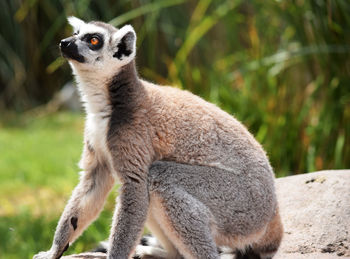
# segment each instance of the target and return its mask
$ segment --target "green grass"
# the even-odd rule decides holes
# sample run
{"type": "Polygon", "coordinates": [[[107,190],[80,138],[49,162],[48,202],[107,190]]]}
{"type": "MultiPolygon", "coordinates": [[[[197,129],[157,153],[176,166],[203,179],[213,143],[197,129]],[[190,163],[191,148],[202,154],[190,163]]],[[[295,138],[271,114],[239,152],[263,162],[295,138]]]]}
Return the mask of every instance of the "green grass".
{"type": "MultiPolygon", "coordinates": [[[[83,114],[60,113],[40,118],[27,118],[21,117],[10,122],[0,124],[0,240],[0,258],[31,258],[37,251],[49,249],[51,244],[56,225],[64,206],[79,178],[77,164],[80,158],[83,142],[83,114]]],[[[105,210],[99,218],[69,250],[68,253],[73,253],[85,251],[91,249],[97,242],[107,238],[114,204],[115,192],[109,198],[105,210]]]]}

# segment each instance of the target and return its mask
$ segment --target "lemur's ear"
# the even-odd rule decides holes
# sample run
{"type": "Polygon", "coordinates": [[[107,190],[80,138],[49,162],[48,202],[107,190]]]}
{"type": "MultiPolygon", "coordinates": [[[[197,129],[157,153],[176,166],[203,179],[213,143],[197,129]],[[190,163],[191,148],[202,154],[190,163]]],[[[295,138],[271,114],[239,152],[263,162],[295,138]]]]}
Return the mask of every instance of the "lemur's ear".
{"type": "Polygon", "coordinates": [[[73,16],[71,16],[67,18],[68,22],[73,28],[74,32],[75,32],[79,31],[80,27],[86,23],[84,21],[73,16]]]}
{"type": "Polygon", "coordinates": [[[125,25],[120,29],[116,32],[114,34],[112,38],[113,42],[113,44],[116,48],[115,49],[116,52],[114,53],[113,57],[117,58],[117,59],[125,61],[125,63],[129,62],[135,57],[136,53],[136,34],[132,26],[130,25],[125,25]]]}

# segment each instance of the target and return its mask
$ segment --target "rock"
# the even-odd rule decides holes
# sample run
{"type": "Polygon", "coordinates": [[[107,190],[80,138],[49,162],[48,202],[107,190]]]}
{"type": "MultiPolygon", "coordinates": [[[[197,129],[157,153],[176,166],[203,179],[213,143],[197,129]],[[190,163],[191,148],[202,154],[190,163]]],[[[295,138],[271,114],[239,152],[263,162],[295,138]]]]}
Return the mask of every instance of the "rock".
{"type": "MultiPolygon", "coordinates": [[[[95,252],[86,252],[88,253],[83,253],[75,255],[71,255],[62,257],[61,259],[106,259],[106,255],[105,253],[95,252]]],[[[142,258],[144,259],[158,259],[158,258],[147,256],[145,257],[142,258]]]]}
{"type": "MultiPolygon", "coordinates": [[[[276,180],[276,186],[282,220],[284,225],[284,237],[280,249],[274,259],[338,259],[350,258],[350,170],[331,170],[280,178],[276,180]]],[[[67,256],[62,258],[69,259],[100,259],[105,258],[105,254],[99,253],[83,253],[85,254],[67,256]]],[[[223,257],[226,259],[234,258],[232,254],[227,254],[223,257]]]]}
{"type": "Polygon", "coordinates": [[[331,170],[293,176],[277,179],[276,186],[284,229],[285,234],[279,252],[276,256],[276,259],[289,258],[337,258],[341,256],[344,258],[350,258],[350,170],[331,170]]]}
{"type": "Polygon", "coordinates": [[[84,253],[76,255],[71,255],[62,257],[62,259],[104,259],[106,258],[106,254],[102,253],[90,252],[86,252],[88,253],[84,253]]]}

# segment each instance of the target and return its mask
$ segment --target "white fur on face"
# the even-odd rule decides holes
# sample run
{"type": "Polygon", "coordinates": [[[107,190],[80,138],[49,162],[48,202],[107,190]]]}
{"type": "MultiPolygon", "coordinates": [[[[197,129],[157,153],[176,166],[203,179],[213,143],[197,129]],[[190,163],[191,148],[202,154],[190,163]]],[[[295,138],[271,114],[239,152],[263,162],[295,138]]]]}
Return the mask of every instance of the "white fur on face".
{"type": "Polygon", "coordinates": [[[134,40],[132,44],[132,53],[128,56],[122,56],[121,64],[125,65],[132,61],[135,58],[136,54],[136,34],[132,26],[130,25],[125,25],[115,33],[112,36],[112,42],[116,45],[118,45],[118,43],[126,34],[131,33],[133,34],[134,38],[134,40]]]}
{"type": "Polygon", "coordinates": [[[76,43],[80,55],[84,56],[85,61],[84,63],[80,63],[73,60],[68,61],[76,68],[77,72],[82,71],[87,71],[87,70],[96,72],[103,69],[109,65],[110,65],[108,61],[113,56],[113,52],[108,45],[111,35],[109,35],[107,30],[101,27],[97,26],[93,24],[89,24],[83,23],[76,32],[77,34],[74,36],[77,38],[76,43]],[[102,48],[97,50],[91,50],[86,42],[81,39],[88,33],[91,34],[102,34],[104,43],[102,48]]]}
{"type": "Polygon", "coordinates": [[[69,23],[73,28],[74,32],[78,31],[82,25],[83,26],[85,23],[85,22],[73,16],[69,16],[71,17],[68,17],[68,21],[69,23]]]}
{"type": "Polygon", "coordinates": [[[129,63],[135,58],[136,52],[136,33],[131,25],[126,25],[112,34],[105,28],[97,25],[85,22],[75,17],[69,17],[68,19],[69,23],[73,26],[77,40],[75,42],[78,47],[79,54],[84,56],[85,61],[84,63],[80,63],[73,60],[68,60],[73,68],[74,74],[79,75],[80,78],[91,78],[91,73],[93,73],[99,78],[104,80],[111,77],[117,73],[121,67],[129,63]],[[127,33],[132,33],[134,37],[132,44],[132,53],[128,56],[123,56],[119,59],[113,56],[118,50],[118,44],[127,33]],[[92,50],[88,47],[87,43],[81,40],[83,36],[88,33],[89,34],[95,34],[97,33],[102,35],[104,39],[104,43],[102,48],[97,50],[92,50]]]}

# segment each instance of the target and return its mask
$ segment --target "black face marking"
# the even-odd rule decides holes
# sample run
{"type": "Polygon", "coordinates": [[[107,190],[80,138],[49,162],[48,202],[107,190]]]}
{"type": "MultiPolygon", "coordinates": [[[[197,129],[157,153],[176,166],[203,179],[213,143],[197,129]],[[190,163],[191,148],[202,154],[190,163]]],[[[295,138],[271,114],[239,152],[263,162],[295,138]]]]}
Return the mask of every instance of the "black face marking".
{"type": "Polygon", "coordinates": [[[128,57],[132,52],[133,45],[135,38],[134,34],[132,32],[128,32],[127,34],[123,36],[123,37],[120,41],[117,46],[118,50],[116,53],[114,53],[113,57],[115,57],[121,60],[122,60],[122,56],[128,57]]]}
{"type": "Polygon", "coordinates": [[[90,34],[92,33],[87,33],[81,37],[81,40],[87,43],[89,48],[92,50],[97,50],[102,48],[104,44],[104,39],[102,34],[98,33],[90,34]],[[95,45],[91,44],[91,42],[90,42],[92,38],[97,38],[99,41],[99,43],[95,45]]]}
{"type": "Polygon", "coordinates": [[[65,39],[64,39],[60,42],[59,46],[63,57],[68,59],[72,59],[77,61],[84,64],[85,60],[84,56],[80,55],[78,49],[78,48],[75,42],[76,39],[74,37],[70,37],[65,39]]]}
{"type": "Polygon", "coordinates": [[[76,217],[72,217],[71,220],[71,225],[72,225],[74,230],[78,229],[77,228],[77,226],[78,218],[76,217]]]}

